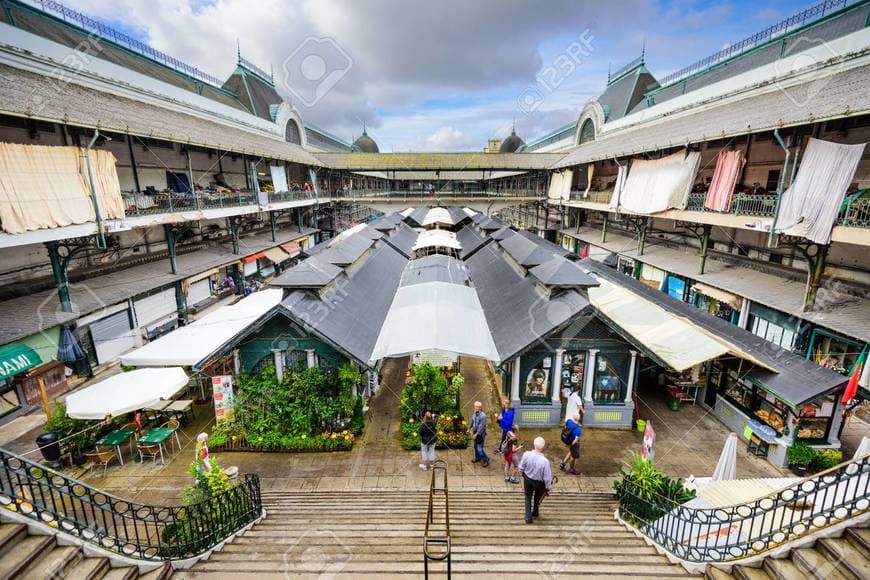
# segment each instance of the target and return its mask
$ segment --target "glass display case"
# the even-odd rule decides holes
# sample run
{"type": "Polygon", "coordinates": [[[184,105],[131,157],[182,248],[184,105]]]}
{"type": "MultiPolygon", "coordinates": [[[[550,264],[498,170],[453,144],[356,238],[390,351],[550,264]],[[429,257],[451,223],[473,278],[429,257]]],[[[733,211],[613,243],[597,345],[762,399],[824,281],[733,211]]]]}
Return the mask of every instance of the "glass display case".
{"type": "Polygon", "coordinates": [[[569,393],[574,390],[582,390],[586,355],[586,351],[566,351],[563,356],[561,376],[560,384],[563,391],[569,393]]]}
{"type": "Polygon", "coordinates": [[[599,353],[596,362],[595,374],[593,382],[592,397],[595,404],[622,404],[624,400],[623,382],[620,378],[618,370],[606,356],[599,353]]]}
{"type": "Polygon", "coordinates": [[[550,402],[550,374],[552,370],[552,356],[547,356],[529,370],[521,389],[521,400],[524,402],[550,402]]]}
{"type": "Polygon", "coordinates": [[[833,396],[827,396],[815,400],[805,404],[800,408],[796,425],[796,430],[795,437],[806,442],[822,442],[827,440],[829,426],[833,416],[836,403],[836,398],[833,396]]]}

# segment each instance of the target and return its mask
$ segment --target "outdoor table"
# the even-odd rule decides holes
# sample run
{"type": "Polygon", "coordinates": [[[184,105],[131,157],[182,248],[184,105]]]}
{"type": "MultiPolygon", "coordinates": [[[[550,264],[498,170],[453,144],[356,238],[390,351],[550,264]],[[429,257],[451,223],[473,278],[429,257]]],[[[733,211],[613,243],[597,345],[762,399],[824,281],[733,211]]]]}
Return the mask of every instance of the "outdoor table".
{"type": "Polygon", "coordinates": [[[180,441],[178,437],[176,428],[168,427],[155,427],[150,430],[144,435],[138,439],[138,443],[144,445],[159,445],[161,457],[161,462],[165,463],[163,456],[163,445],[165,441],[174,435],[180,449],[180,441]]]}
{"type": "Polygon", "coordinates": [[[175,416],[180,415],[187,418],[188,414],[192,415],[193,404],[193,400],[177,400],[171,402],[171,404],[164,408],[163,412],[175,416]]]}
{"type": "Polygon", "coordinates": [[[149,404],[144,408],[147,410],[160,411],[164,410],[173,403],[169,400],[159,400],[149,404]]]}
{"type": "MultiPolygon", "coordinates": [[[[114,430],[105,435],[96,442],[96,445],[111,446],[115,448],[121,465],[124,464],[121,449],[121,445],[133,436],[136,430],[132,429],[129,429],[124,428],[114,430]]],[[[132,439],[131,441],[131,453],[132,451],[132,439]]]]}

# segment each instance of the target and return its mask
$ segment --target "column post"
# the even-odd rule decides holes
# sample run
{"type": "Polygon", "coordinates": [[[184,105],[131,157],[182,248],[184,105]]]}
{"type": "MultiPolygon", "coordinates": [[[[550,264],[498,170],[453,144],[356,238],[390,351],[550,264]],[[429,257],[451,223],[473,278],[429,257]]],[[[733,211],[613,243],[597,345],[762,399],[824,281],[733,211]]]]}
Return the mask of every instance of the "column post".
{"type": "Polygon", "coordinates": [[[557,404],[561,403],[560,393],[562,364],[565,349],[561,348],[557,348],[554,355],[555,359],[552,367],[553,371],[553,376],[551,377],[552,389],[551,399],[552,403],[557,404]]]}
{"type": "Polygon", "coordinates": [[[740,314],[737,325],[738,327],[743,329],[747,329],[749,316],[752,302],[746,298],[743,298],[741,307],[740,314]]]}
{"type": "Polygon", "coordinates": [[[584,405],[592,404],[592,390],[595,372],[597,355],[600,349],[589,349],[587,352],[587,360],[584,366],[584,384],[583,395],[584,405]]]}
{"type": "Polygon", "coordinates": [[[269,216],[271,236],[271,241],[276,243],[277,231],[277,219],[274,211],[270,211],[269,216]]]}
{"type": "Polygon", "coordinates": [[[312,368],[316,366],[316,358],[314,349],[306,349],[306,364],[308,368],[312,368]]]}
{"type": "Polygon", "coordinates": [[[517,402],[520,400],[520,372],[521,360],[520,356],[517,356],[512,363],[511,388],[511,402],[517,402]]]}
{"type": "Polygon", "coordinates": [[[284,351],[279,349],[272,349],[273,358],[276,371],[277,379],[279,383],[283,381],[284,371],[284,351]]]}
{"type": "Polygon", "coordinates": [[[699,264],[699,274],[704,274],[705,267],[707,258],[711,233],[711,226],[707,224],[703,226],[702,231],[699,264]]]}
{"type": "Polygon", "coordinates": [[[633,391],[636,378],[636,372],[638,351],[632,350],[630,351],[631,357],[627,382],[626,396],[624,402],[629,404],[632,400],[633,391]]]}
{"type": "Polygon", "coordinates": [[[61,308],[65,312],[72,312],[72,307],[67,274],[66,265],[60,255],[58,242],[47,242],[46,245],[48,252],[55,283],[61,308]]]}

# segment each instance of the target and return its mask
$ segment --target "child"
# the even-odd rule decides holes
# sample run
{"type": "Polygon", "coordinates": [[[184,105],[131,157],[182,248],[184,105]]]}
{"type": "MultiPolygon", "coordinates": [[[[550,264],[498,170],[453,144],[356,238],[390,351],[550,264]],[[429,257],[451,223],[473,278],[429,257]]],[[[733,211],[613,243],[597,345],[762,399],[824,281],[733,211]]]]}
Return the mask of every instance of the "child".
{"type": "Polygon", "coordinates": [[[504,468],[505,482],[516,484],[520,483],[517,477],[517,468],[519,461],[519,451],[524,447],[519,444],[516,434],[513,429],[507,431],[505,439],[501,447],[502,454],[504,462],[504,468]]]}

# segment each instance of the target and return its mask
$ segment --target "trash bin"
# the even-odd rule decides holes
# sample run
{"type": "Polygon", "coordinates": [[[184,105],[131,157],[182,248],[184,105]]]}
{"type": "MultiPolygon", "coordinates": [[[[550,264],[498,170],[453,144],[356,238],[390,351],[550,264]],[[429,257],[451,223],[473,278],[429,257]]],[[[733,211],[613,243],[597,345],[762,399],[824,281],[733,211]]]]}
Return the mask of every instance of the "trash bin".
{"type": "Polygon", "coordinates": [[[61,456],[61,451],[57,434],[51,432],[41,434],[37,437],[36,442],[45,460],[51,462],[58,462],[61,456]]]}

